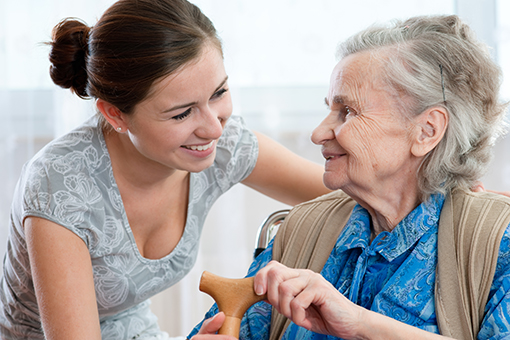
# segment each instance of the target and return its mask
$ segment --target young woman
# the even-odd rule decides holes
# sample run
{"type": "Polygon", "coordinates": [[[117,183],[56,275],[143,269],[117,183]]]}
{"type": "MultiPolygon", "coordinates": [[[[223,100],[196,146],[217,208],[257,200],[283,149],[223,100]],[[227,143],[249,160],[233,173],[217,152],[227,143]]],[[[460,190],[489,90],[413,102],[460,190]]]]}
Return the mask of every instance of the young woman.
{"type": "Polygon", "coordinates": [[[178,282],[192,267],[196,258],[199,238],[206,215],[214,201],[236,183],[240,182],[274,198],[291,205],[313,198],[328,191],[322,184],[322,167],[298,157],[269,139],[246,128],[241,118],[233,116],[227,75],[224,68],[220,41],[212,24],[197,7],[184,0],[120,0],[110,7],[92,29],[77,19],[66,19],[55,27],[51,44],[51,77],[57,85],[70,89],[82,98],[94,98],[100,113],[66,135],[50,143],[25,165],[15,193],[1,292],[0,330],[3,339],[160,339],[165,338],[149,308],[148,298],[178,282]]]}

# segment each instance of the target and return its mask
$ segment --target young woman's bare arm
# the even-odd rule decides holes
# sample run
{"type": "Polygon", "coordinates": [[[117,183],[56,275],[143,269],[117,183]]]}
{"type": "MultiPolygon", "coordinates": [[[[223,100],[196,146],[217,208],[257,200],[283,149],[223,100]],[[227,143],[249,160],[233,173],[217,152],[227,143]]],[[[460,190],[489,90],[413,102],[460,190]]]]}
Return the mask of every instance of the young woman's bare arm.
{"type": "Polygon", "coordinates": [[[259,144],[259,154],[256,165],[253,171],[242,183],[264,194],[277,200],[290,205],[294,205],[314,198],[329,192],[330,190],[325,187],[322,180],[324,171],[324,167],[302,157],[297,155],[275,141],[259,133],[256,133],[259,144]]]}
{"type": "Polygon", "coordinates": [[[36,295],[41,319],[46,339],[55,340],[71,339],[75,340],[84,339],[101,339],[101,334],[94,286],[92,266],[89,252],[85,244],[81,239],[66,228],[42,218],[28,217],[24,222],[24,227],[36,295]]]}

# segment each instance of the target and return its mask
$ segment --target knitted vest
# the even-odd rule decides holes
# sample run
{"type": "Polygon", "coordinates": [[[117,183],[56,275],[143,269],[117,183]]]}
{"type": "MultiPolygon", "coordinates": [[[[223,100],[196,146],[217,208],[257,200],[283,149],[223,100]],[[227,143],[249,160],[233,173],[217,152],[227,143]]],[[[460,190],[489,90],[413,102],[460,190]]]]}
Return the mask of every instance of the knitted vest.
{"type": "MultiPolygon", "coordinates": [[[[456,190],[447,196],[440,217],[438,232],[438,262],[436,270],[435,297],[436,315],[440,332],[443,335],[458,339],[475,339],[484,315],[484,310],[494,275],[497,261],[500,241],[506,228],[510,222],[510,198],[488,193],[475,193],[456,190]]],[[[306,268],[320,273],[356,203],[353,199],[341,191],[337,191],[297,206],[289,213],[274,239],[273,252],[273,259],[293,268],[306,268]]],[[[270,340],[280,339],[290,322],[273,308],[272,313],[270,340]]]]}

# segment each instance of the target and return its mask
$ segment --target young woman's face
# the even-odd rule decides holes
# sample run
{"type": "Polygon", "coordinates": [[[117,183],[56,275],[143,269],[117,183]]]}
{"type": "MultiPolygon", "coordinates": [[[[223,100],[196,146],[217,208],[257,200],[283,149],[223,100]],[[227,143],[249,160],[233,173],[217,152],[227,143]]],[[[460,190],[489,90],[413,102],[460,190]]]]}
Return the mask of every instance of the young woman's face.
{"type": "Polygon", "coordinates": [[[147,160],[173,169],[194,172],[199,172],[212,165],[215,157],[217,140],[221,135],[226,122],[232,113],[232,104],[221,52],[212,45],[206,45],[198,59],[186,65],[182,69],[155,83],[148,98],[136,106],[133,114],[126,116],[128,128],[127,133],[136,150],[147,160]]]}

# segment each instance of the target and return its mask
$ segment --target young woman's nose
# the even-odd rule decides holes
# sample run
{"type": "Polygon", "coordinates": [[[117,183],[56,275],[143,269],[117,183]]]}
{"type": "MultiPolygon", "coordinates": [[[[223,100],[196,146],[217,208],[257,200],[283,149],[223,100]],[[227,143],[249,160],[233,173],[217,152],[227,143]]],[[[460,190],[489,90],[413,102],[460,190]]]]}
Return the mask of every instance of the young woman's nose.
{"type": "Polygon", "coordinates": [[[227,119],[223,115],[210,109],[211,108],[206,108],[203,115],[203,120],[197,132],[197,136],[207,139],[218,139],[221,135],[227,119]]]}
{"type": "Polygon", "coordinates": [[[330,140],[335,139],[335,132],[334,130],[335,126],[329,114],[313,131],[311,137],[312,142],[317,145],[321,145],[330,140]]]}

